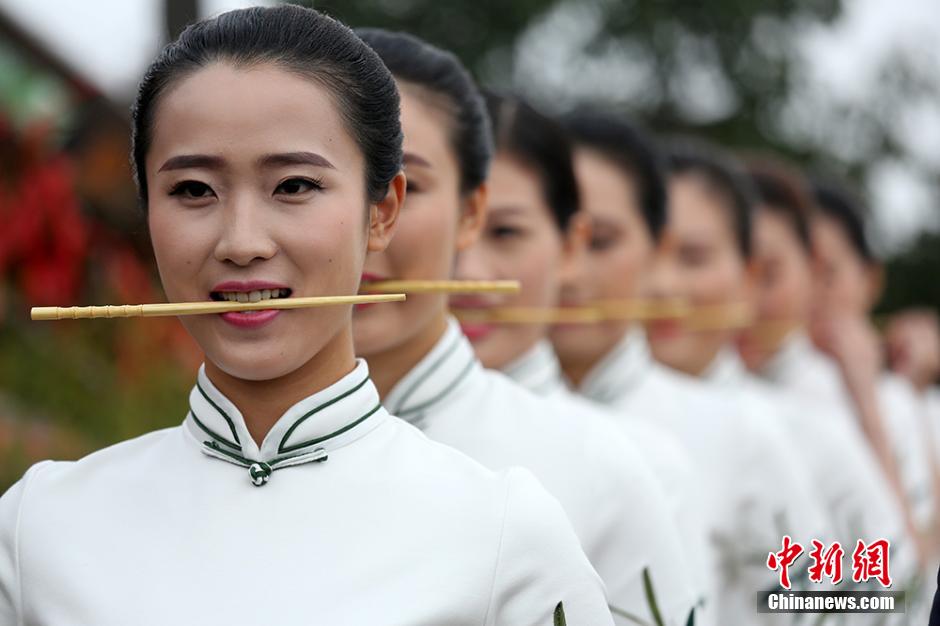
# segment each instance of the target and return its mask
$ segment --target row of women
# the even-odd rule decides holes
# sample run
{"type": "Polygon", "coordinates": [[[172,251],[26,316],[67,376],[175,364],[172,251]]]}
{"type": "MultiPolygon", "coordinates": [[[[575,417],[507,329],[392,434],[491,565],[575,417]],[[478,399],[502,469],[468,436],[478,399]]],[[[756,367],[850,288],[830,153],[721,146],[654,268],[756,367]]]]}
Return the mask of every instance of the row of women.
{"type": "Polygon", "coordinates": [[[514,97],[482,94],[455,56],[408,35],[372,29],[355,31],[311,9],[281,6],[233,11],[192,25],[160,53],[142,78],[133,111],[133,164],[163,286],[170,301],[244,300],[356,293],[362,280],[402,279],[519,280],[518,295],[411,295],[402,303],[196,315],[180,318],[205,353],[182,424],[101,450],[77,462],[39,462],[0,499],[0,623],[13,625],[316,624],[655,625],[796,623],[807,616],[758,614],[761,593],[778,588],[785,568],[767,566],[786,536],[806,547],[787,573],[793,589],[883,589],[877,562],[859,582],[849,572],[816,582],[807,575],[814,538],[828,549],[838,541],[849,559],[858,541],[890,540],[890,588],[907,592],[907,614],[829,616],[834,624],[913,620],[937,546],[938,476],[924,404],[905,381],[881,373],[877,336],[865,320],[877,290],[877,272],[855,204],[846,194],[765,158],[736,163],[700,142],[654,141],[626,119],[585,109],[554,120],[514,97]],[[562,313],[601,310],[589,323],[562,313]]]}

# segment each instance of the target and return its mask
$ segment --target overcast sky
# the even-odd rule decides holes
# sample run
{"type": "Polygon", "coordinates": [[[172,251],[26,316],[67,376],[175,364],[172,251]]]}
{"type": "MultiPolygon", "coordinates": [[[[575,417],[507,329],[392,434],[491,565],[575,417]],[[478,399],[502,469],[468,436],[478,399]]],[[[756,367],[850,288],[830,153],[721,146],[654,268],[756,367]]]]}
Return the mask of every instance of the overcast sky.
{"type": "MultiPolygon", "coordinates": [[[[794,106],[792,131],[798,140],[833,142],[830,130],[839,120],[826,118],[841,103],[864,102],[868,94],[880,88],[878,71],[890,54],[905,54],[920,60],[934,74],[940,66],[940,0],[848,0],[846,11],[833,26],[809,29],[800,36],[800,53],[810,60],[800,95],[794,106]]],[[[138,79],[159,46],[162,29],[161,0],[0,0],[0,8],[93,82],[118,99],[129,100],[138,79]]],[[[887,161],[878,164],[868,182],[876,216],[876,233],[884,250],[897,249],[922,227],[940,225],[935,171],[940,171],[940,103],[935,95],[920,102],[911,102],[898,117],[896,139],[920,162],[934,171],[911,166],[907,161],[887,161]]],[[[201,9],[203,16],[242,6],[274,3],[270,0],[202,0],[201,9]]],[[[838,144],[848,152],[865,139],[854,134],[838,144]]],[[[550,51],[538,50],[542,71],[548,73],[546,56],[550,51]]],[[[561,55],[565,45],[553,49],[561,55]]],[[[631,80],[618,81],[622,87],[631,80]]]]}

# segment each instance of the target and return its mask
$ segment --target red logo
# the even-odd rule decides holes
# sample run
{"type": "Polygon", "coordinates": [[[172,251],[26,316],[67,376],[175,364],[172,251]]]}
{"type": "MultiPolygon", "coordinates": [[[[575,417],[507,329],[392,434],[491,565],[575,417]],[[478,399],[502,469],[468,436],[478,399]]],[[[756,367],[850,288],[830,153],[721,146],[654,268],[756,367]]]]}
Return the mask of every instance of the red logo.
{"type": "Polygon", "coordinates": [[[809,569],[809,580],[816,583],[822,583],[824,577],[829,578],[833,585],[837,585],[843,579],[842,568],[842,560],[845,553],[839,541],[832,543],[826,550],[823,543],[815,539],[811,541],[814,549],[810,551],[809,555],[813,562],[809,569]]]}
{"type": "Polygon", "coordinates": [[[857,543],[852,556],[854,582],[866,582],[872,578],[878,580],[884,588],[890,587],[891,581],[889,570],[889,554],[890,542],[885,539],[880,539],[867,545],[860,539],[857,543]]]}
{"type": "Polygon", "coordinates": [[[789,568],[803,552],[803,547],[798,543],[792,542],[790,535],[784,535],[782,542],[782,549],[778,552],[770,552],[767,559],[767,564],[768,568],[775,571],[779,569],[779,575],[780,585],[786,589],[790,589],[789,568]]]}
{"type": "MultiPolygon", "coordinates": [[[[858,584],[874,579],[886,588],[891,586],[889,563],[890,542],[885,539],[878,539],[867,544],[859,538],[852,554],[852,580],[858,584]]],[[[808,568],[809,580],[820,585],[824,579],[829,579],[833,585],[838,585],[843,579],[843,559],[846,552],[838,541],[828,546],[819,540],[812,539],[812,549],[807,553],[812,562],[808,568]]],[[[766,563],[768,568],[779,573],[779,585],[785,589],[791,589],[790,568],[805,550],[800,543],[794,542],[788,534],[782,538],[782,547],[779,552],[769,552],[766,563]]]]}

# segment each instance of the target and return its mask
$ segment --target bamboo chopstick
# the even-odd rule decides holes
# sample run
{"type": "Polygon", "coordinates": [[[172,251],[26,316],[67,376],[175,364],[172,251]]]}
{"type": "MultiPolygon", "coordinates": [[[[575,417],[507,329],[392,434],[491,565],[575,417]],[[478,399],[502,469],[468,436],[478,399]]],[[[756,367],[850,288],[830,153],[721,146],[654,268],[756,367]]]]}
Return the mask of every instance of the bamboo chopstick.
{"type": "Polygon", "coordinates": [[[641,321],[655,319],[667,319],[684,318],[690,314],[690,308],[685,302],[676,300],[636,300],[621,300],[599,301],[588,306],[576,307],[494,307],[486,309],[459,308],[451,310],[459,320],[470,322],[484,322],[515,324],[539,323],[558,324],[584,324],[618,320],[630,320],[641,321]]]}
{"type": "Polygon", "coordinates": [[[593,307],[552,308],[528,307],[494,307],[489,309],[469,308],[456,308],[451,311],[459,321],[464,322],[516,324],[533,324],[537,323],[558,324],[593,323],[600,321],[601,312],[593,307]]]}
{"type": "Polygon", "coordinates": [[[239,302],[223,301],[114,305],[71,307],[32,307],[31,312],[31,320],[47,320],[171,316],[203,314],[214,314],[227,312],[274,309],[292,309],[340,305],[399,301],[405,300],[406,296],[402,293],[340,296],[322,296],[268,299],[256,302],[239,302]]]}
{"type": "Polygon", "coordinates": [[[460,280],[384,280],[372,282],[363,282],[360,288],[361,292],[374,293],[403,292],[408,293],[500,293],[511,294],[518,293],[520,289],[520,281],[512,280],[480,281],[460,280]]]}

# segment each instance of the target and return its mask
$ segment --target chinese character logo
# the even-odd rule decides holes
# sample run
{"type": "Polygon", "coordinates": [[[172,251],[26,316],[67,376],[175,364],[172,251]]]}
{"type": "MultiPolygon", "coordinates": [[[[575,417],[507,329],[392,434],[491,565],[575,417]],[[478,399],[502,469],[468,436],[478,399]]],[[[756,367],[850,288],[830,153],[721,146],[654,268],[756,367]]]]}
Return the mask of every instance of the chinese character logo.
{"type": "Polygon", "coordinates": [[[791,585],[789,575],[789,568],[803,552],[803,547],[800,543],[792,542],[790,535],[784,535],[782,543],[782,549],[778,552],[772,552],[768,554],[767,563],[768,568],[775,571],[779,570],[779,575],[780,585],[786,589],[790,589],[791,585]]]}

